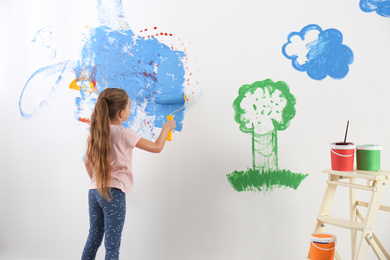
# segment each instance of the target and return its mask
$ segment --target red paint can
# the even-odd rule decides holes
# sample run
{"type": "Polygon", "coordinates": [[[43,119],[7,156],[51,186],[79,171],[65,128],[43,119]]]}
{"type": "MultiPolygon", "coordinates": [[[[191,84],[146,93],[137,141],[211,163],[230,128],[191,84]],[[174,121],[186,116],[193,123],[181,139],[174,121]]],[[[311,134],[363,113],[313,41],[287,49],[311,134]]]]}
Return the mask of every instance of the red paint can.
{"type": "Polygon", "coordinates": [[[340,142],[336,143],[332,143],[330,146],[331,154],[331,166],[332,170],[339,171],[351,171],[353,170],[354,162],[354,158],[356,147],[354,143],[350,142],[346,143],[340,142]]]}

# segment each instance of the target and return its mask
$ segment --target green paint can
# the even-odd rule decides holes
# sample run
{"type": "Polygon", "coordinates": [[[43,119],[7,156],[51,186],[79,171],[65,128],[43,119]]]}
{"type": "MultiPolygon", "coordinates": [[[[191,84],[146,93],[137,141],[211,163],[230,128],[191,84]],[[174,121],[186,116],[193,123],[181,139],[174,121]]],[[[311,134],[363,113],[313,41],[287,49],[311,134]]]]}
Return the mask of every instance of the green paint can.
{"type": "Polygon", "coordinates": [[[357,170],[374,171],[379,171],[380,169],[380,158],[381,146],[377,145],[368,144],[364,145],[357,145],[357,153],[356,151],[357,156],[356,161],[357,159],[357,170]]]}

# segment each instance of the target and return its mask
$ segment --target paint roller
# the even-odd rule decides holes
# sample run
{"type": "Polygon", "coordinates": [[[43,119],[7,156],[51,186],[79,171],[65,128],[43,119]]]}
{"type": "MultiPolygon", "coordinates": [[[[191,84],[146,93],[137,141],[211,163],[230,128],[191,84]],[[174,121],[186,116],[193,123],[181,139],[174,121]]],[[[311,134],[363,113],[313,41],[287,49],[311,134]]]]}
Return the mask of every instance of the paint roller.
{"type": "MultiPolygon", "coordinates": [[[[186,97],[185,94],[181,94],[161,94],[157,96],[156,95],[155,102],[156,104],[163,105],[176,105],[183,104],[183,107],[173,112],[169,115],[167,116],[167,120],[172,120],[173,118],[173,114],[185,108],[185,101],[186,97]]],[[[167,139],[167,141],[171,141],[172,139],[172,131],[169,131],[167,139]]]]}

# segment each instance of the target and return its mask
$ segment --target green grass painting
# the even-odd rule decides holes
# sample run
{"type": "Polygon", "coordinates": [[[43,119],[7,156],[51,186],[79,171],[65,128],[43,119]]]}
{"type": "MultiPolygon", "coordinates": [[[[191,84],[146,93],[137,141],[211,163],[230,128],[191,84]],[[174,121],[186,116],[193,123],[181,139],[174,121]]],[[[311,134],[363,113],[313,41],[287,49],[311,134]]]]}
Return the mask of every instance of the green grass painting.
{"type": "Polygon", "coordinates": [[[291,188],[296,190],[300,184],[302,180],[306,178],[309,174],[293,173],[288,170],[273,170],[266,172],[262,172],[259,170],[248,169],[247,171],[235,171],[232,173],[227,175],[228,180],[236,191],[271,191],[275,188],[291,188]]]}

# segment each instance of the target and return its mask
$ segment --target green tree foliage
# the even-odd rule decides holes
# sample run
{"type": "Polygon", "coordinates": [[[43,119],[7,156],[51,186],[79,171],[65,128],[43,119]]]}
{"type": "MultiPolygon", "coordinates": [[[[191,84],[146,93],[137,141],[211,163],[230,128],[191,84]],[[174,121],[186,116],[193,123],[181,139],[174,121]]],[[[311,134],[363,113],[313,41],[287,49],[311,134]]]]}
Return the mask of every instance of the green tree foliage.
{"type": "Polygon", "coordinates": [[[253,104],[253,109],[264,118],[267,115],[272,122],[274,127],[277,131],[285,130],[289,125],[290,121],[296,114],[295,107],[296,101],[294,96],[290,93],[290,89],[285,82],[279,81],[275,83],[270,79],[267,79],[263,81],[257,81],[250,85],[243,85],[239,90],[239,94],[233,103],[233,107],[236,111],[235,116],[235,120],[240,126],[240,130],[245,133],[253,133],[256,124],[262,124],[262,121],[250,117],[251,115],[246,109],[242,107],[242,103],[248,98],[256,94],[258,90],[262,90],[262,95],[255,98],[256,103],[253,104]]]}

